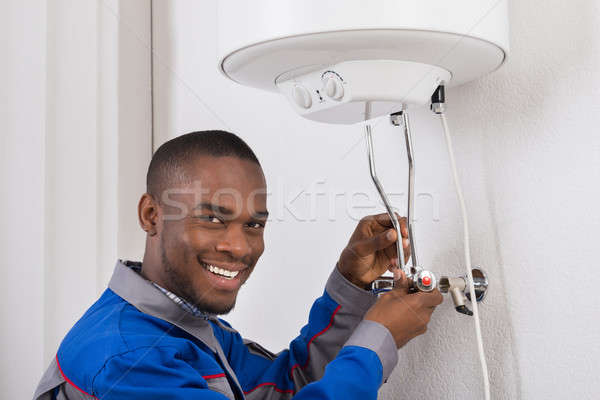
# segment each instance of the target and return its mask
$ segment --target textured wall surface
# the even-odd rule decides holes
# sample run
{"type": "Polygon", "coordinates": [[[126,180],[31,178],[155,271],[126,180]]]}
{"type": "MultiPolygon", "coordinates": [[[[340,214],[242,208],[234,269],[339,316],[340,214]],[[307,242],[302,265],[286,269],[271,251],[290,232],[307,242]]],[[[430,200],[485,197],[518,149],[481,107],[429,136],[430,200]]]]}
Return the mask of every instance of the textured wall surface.
{"type": "MultiPolygon", "coordinates": [[[[597,272],[598,261],[595,255],[600,237],[600,218],[597,207],[600,202],[600,17],[600,3],[592,0],[582,0],[567,3],[554,0],[542,3],[529,1],[511,2],[511,57],[506,67],[485,79],[452,91],[451,97],[456,99],[452,124],[463,155],[459,157],[465,183],[472,187],[470,197],[471,208],[478,216],[473,221],[474,229],[482,228],[479,240],[492,246],[476,245],[483,261],[491,265],[494,277],[504,281],[504,299],[511,322],[519,378],[514,384],[525,399],[600,398],[600,389],[592,384],[599,374],[600,301],[595,293],[600,282],[597,272]],[[485,204],[476,204],[475,190],[485,193],[485,204]],[[473,181],[471,170],[481,169],[481,182],[473,181]],[[469,160],[477,150],[482,155],[478,162],[469,160]]],[[[501,327],[489,325],[486,333],[491,365],[497,364],[495,331],[501,327]]],[[[510,373],[505,369],[496,374],[506,374],[510,373]]],[[[510,389],[500,386],[497,391],[510,389]]]]}
{"type": "MultiPolygon", "coordinates": [[[[488,271],[492,288],[480,312],[494,399],[592,399],[600,396],[593,383],[598,371],[599,303],[593,291],[599,284],[594,268],[600,222],[595,208],[599,202],[600,140],[598,136],[600,89],[600,11],[595,0],[566,2],[525,0],[510,3],[512,53],[505,67],[476,82],[448,91],[448,115],[471,222],[473,263],[482,265],[488,271]]],[[[286,346],[304,322],[312,300],[321,293],[326,278],[360,216],[384,211],[369,180],[361,126],[329,126],[302,120],[279,96],[242,87],[224,79],[216,70],[215,26],[215,2],[157,2],[154,14],[155,60],[155,144],[193,130],[220,128],[237,132],[256,150],[265,170],[270,190],[269,205],[273,215],[266,232],[266,250],[247,286],[241,292],[236,310],[226,318],[245,335],[276,351],[286,346]]],[[[449,300],[438,308],[427,334],[412,341],[400,351],[400,363],[380,394],[383,399],[481,399],[481,379],[471,319],[454,313],[449,300]]],[[[463,271],[461,222],[440,124],[427,109],[415,109],[412,115],[417,165],[417,239],[423,265],[440,272],[459,273],[463,271]]],[[[399,208],[404,209],[406,177],[404,145],[399,133],[383,119],[375,126],[375,143],[382,181],[399,208]]]]}

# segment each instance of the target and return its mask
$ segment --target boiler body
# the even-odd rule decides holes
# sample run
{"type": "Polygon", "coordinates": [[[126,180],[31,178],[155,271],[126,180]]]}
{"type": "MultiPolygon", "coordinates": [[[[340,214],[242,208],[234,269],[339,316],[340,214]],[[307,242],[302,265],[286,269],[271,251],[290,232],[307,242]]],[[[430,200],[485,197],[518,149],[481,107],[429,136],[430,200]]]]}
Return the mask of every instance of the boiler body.
{"type": "Polygon", "coordinates": [[[426,2],[417,0],[257,0],[250,2],[239,0],[219,0],[218,29],[219,69],[229,78],[241,84],[282,93],[300,115],[318,121],[334,123],[353,123],[364,120],[365,101],[371,102],[371,117],[392,112],[403,104],[426,104],[437,85],[455,86],[469,81],[495,70],[505,62],[508,52],[507,0],[431,0],[426,2]]]}

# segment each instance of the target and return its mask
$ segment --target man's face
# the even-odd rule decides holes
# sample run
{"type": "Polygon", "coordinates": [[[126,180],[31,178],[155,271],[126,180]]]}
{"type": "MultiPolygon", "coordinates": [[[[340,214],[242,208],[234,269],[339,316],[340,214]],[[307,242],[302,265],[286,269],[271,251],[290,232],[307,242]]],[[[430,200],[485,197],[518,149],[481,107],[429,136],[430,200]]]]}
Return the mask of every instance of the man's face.
{"type": "Polygon", "coordinates": [[[164,221],[160,239],[162,265],[164,269],[163,278],[169,290],[193,303],[203,311],[216,314],[225,314],[234,307],[238,291],[248,278],[264,249],[263,233],[267,218],[266,199],[266,183],[260,166],[253,162],[235,157],[223,157],[201,156],[189,165],[187,171],[194,181],[191,185],[180,186],[163,195],[161,201],[164,221]]]}

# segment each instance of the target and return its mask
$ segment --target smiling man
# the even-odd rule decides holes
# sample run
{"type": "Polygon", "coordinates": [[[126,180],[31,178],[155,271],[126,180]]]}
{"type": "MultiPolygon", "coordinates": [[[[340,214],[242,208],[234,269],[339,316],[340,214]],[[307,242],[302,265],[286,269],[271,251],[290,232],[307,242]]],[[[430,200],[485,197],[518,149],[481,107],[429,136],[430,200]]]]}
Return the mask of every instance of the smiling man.
{"type": "MultiPolygon", "coordinates": [[[[397,236],[386,214],[370,216],[361,220],[327,281],[323,295],[313,303],[307,323],[285,351],[275,354],[246,339],[216,315],[226,314],[234,307],[239,290],[249,277],[264,250],[263,234],[268,215],[266,200],[266,183],[259,161],[246,143],[234,134],[222,131],[203,131],[184,135],[164,143],[153,156],[147,175],[147,192],[141,196],[138,208],[139,222],[147,237],[143,262],[118,261],[108,288],[66,335],[34,395],[34,399],[215,399],[376,399],[379,386],[387,380],[397,361],[397,350],[415,336],[424,333],[433,310],[442,300],[439,292],[409,294],[404,277],[396,289],[377,298],[367,289],[371,282],[395,264],[397,236]]],[[[407,236],[406,223],[402,219],[403,237],[407,236]]]]}
{"type": "Polygon", "coordinates": [[[143,263],[142,276],[189,301],[203,311],[212,314],[226,314],[233,308],[239,288],[248,278],[264,250],[263,234],[268,215],[266,200],[266,182],[260,165],[252,150],[239,138],[226,132],[206,132],[185,135],[163,145],[155,154],[149,168],[147,182],[147,193],[142,196],[139,206],[139,220],[148,237],[143,263]]]}

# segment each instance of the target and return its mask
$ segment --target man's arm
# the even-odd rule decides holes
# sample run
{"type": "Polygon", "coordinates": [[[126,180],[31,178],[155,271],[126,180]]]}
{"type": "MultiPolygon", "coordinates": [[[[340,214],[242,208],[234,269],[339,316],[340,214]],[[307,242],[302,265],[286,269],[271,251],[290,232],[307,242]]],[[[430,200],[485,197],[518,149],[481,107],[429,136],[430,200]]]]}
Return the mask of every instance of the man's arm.
{"type": "MultiPolygon", "coordinates": [[[[391,229],[392,223],[387,213],[364,217],[357,226],[327,282],[323,297],[314,303],[308,325],[303,328],[301,335],[292,342],[290,348],[292,358],[296,359],[296,364],[292,365],[291,376],[299,384],[306,383],[322,378],[326,364],[333,359],[362,320],[364,315],[377,302],[377,296],[364,289],[391,266],[397,264],[396,242],[398,238],[395,230],[391,229]],[[335,306],[320,305],[319,301],[331,304],[331,300],[335,306]],[[329,323],[324,328],[324,320],[329,323]]],[[[400,222],[406,261],[409,253],[407,220],[397,215],[400,222]]]]}
{"type": "Polygon", "coordinates": [[[310,311],[308,323],[301,330],[299,336],[292,341],[289,348],[276,355],[266,350],[257,344],[243,339],[236,333],[223,332],[224,349],[246,395],[252,398],[263,398],[269,393],[289,396],[304,393],[304,386],[310,392],[319,391],[321,397],[333,387],[340,385],[351,388],[358,383],[356,378],[369,377],[371,385],[370,390],[376,393],[383,380],[387,379],[397,360],[397,349],[393,338],[388,329],[381,324],[369,321],[363,321],[363,315],[377,302],[377,297],[370,292],[356,286],[343,277],[336,267],[330,275],[323,295],[315,301],[310,311]],[[320,381],[315,385],[310,383],[320,381]]]}
{"type": "MultiPolygon", "coordinates": [[[[307,362],[301,358],[303,354],[311,356],[318,353],[297,351],[305,344],[310,347],[314,344],[322,344],[319,338],[324,339],[335,325],[327,321],[327,312],[335,320],[343,305],[337,304],[327,292],[315,302],[311,310],[309,321],[289,350],[274,355],[256,345],[245,343],[239,334],[220,329],[215,332],[222,342],[224,350],[247,398],[251,399],[288,399],[305,400],[318,398],[325,400],[376,399],[378,388],[388,377],[397,361],[397,347],[424,331],[430,316],[441,295],[429,293],[408,294],[407,290],[396,289],[381,296],[360,321],[335,358],[326,365],[321,377],[311,376],[309,371],[315,369],[309,358],[307,362]]],[[[99,373],[83,378],[90,380],[91,391],[85,394],[92,398],[113,399],[127,399],[132,398],[181,400],[192,398],[211,400],[222,400],[234,398],[225,370],[218,372],[218,363],[203,371],[189,363],[191,356],[177,348],[166,345],[151,345],[137,348],[117,354],[106,361],[99,373]]]]}
{"type": "MultiPolygon", "coordinates": [[[[84,392],[68,380],[59,389],[62,394],[69,394],[68,398],[118,400],[143,398],[145,400],[161,400],[165,399],[180,400],[194,399],[205,400],[227,400],[236,397],[231,390],[225,374],[214,374],[204,375],[187,362],[184,356],[175,348],[167,346],[148,346],[118,354],[110,358],[95,376],[89,377],[92,381],[90,392],[84,392]]],[[[353,338],[327,366],[323,378],[305,386],[302,390],[286,389],[286,384],[294,385],[286,376],[282,385],[278,386],[276,381],[269,380],[244,393],[247,399],[287,399],[306,400],[311,399],[332,400],[375,399],[384,374],[384,368],[377,354],[392,350],[396,355],[396,349],[388,330],[373,322],[375,329],[362,322],[357,331],[370,337],[366,340],[355,333],[352,337],[361,345],[351,344],[353,338]]],[[[260,366],[254,361],[247,359],[246,371],[238,376],[240,380],[260,366]]],[[[287,357],[282,353],[271,365],[273,366],[287,357]]],[[[261,372],[266,375],[273,369],[267,368],[261,372]]],[[[238,350],[245,346],[243,342],[237,343],[238,350]]]]}
{"type": "Polygon", "coordinates": [[[377,296],[368,291],[358,287],[343,276],[336,265],[328,279],[323,296],[315,302],[310,312],[308,324],[303,328],[300,335],[291,343],[290,347],[295,363],[292,367],[291,373],[298,382],[305,380],[309,382],[320,379],[323,375],[326,365],[332,361],[360,323],[364,315],[377,301],[377,296]]]}
{"type": "MultiPolygon", "coordinates": [[[[390,229],[392,223],[387,213],[365,217],[360,221],[329,278],[326,285],[324,297],[328,297],[335,305],[333,312],[325,307],[320,307],[317,300],[311,311],[308,325],[304,328],[309,333],[301,332],[300,336],[291,343],[290,350],[298,363],[292,366],[292,375],[301,372],[296,376],[291,376],[299,383],[313,381],[322,378],[325,367],[336,355],[362,320],[365,313],[377,302],[377,296],[364,289],[398,260],[395,243],[397,239],[396,230],[390,229]],[[318,320],[319,315],[331,316],[327,326],[322,329],[323,321],[318,320]]],[[[406,260],[409,253],[407,219],[396,215],[400,221],[406,260]]]]}

